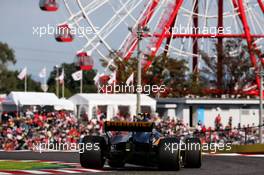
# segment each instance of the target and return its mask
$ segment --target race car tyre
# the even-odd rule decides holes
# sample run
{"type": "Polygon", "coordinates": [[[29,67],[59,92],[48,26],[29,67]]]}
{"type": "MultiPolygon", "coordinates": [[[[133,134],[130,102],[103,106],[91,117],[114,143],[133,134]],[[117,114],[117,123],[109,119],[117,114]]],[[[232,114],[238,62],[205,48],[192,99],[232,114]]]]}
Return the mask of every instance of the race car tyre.
{"type": "Polygon", "coordinates": [[[80,152],[80,163],[82,167],[87,168],[94,168],[98,169],[103,168],[105,161],[104,155],[104,151],[106,148],[106,143],[104,138],[99,136],[85,136],[83,139],[82,143],[83,145],[83,150],[81,154],[80,152]]]}
{"type": "Polygon", "coordinates": [[[185,142],[186,148],[183,159],[184,159],[184,167],[189,168],[200,168],[201,166],[201,143],[199,138],[187,138],[185,142]]]}
{"type": "Polygon", "coordinates": [[[110,167],[115,168],[120,168],[124,167],[125,163],[121,161],[117,161],[109,160],[108,163],[110,167]]]}
{"type": "Polygon", "coordinates": [[[178,149],[180,141],[176,138],[165,138],[161,140],[160,141],[158,147],[158,164],[160,169],[163,170],[172,170],[176,171],[180,170],[181,163],[180,162],[180,149],[178,149]]]}

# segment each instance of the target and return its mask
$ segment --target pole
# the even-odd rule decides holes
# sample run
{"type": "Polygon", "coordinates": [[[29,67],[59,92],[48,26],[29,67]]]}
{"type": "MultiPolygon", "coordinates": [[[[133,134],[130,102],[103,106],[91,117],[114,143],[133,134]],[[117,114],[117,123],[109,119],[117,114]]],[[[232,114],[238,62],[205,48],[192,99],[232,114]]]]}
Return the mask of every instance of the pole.
{"type": "Polygon", "coordinates": [[[65,86],[64,81],[63,79],[62,90],[62,98],[64,98],[64,90],[65,86]]]}
{"type": "Polygon", "coordinates": [[[43,84],[46,84],[47,71],[45,66],[44,68],[45,72],[44,70],[44,75],[43,82],[44,80],[43,84]]]}
{"type": "Polygon", "coordinates": [[[259,118],[259,142],[262,143],[262,124],[263,108],[263,72],[264,74],[262,64],[260,64],[260,99],[259,97],[260,103],[259,118]]]}
{"type": "Polygon", "coordinates": [[[43,84],[44,88],[43,88],[45,93],[46,93],[48,89],[46,88],[48,88],[47,85],[46,81],[47,73],[46,67],[44,67],[44,71],[43,84]]]}
{"type": "Polygon", "coordinates": [[[26,73],[24,80],[24,91],[27,92],[27,75],[26,73]]]}
{"type": "MultiPolygon", "coordinates": [[[[217,87],[218,89],[222,89],[223,79],[223,38],[218,38],[217,53],[217,87]]],[[[218,30],[224,27],[223,19],[224,3],[224,1],[222,0],[218,0],[218,30]]]]}
{"type": "Polygon", "coordinates": [[[59,68],[60,67],[56,66],[56,94],[58,98],[59,96],[59,78],[58,80],[59,74],[59,68]]]}
{"type": "Polygon", "coordinates": [[[62,98],[64,98],[64,94],[65,84],[64,78],[65,80],[64,69],[63,67],[62,72],[63,76],[62,85],[62,98]]]}
{"type": "MultiPolygon", "coordinates": [[[[142,35],[142,30],[140,24],[138,24],[137,35],[138,42],[137,49],[137,56],[138,60],[137,69],[137,87],[141,87],[141,73],[142,75],[141,70],[142,70],[141,66],[140,47],[140,43],[142,35]]],[[[141,92],[139,91],[137,91],[137,99],[136,114],[138,115],[141,111],[141,92]]]]}
{"type": "Polygon", "coordinates": [[[62,98],[64,98],[64,89],[65,85],[64,87],[64,82],[63,80],[62,87],[62,98]]]}
{"type": "Polygon", "coordinates": [[[83,71],[81,71],[82,75],[82,77],[80,81],[80,93],[84,92],[83,91],[83,71]]]}
{"type": "MultiPolygon", "coordinates": [[[[198,47],[198,40],[197,38],[193,38],[193,48],[192,46],[193,51],[193,55],[194,55],[192,59],[192,71],[195,76],[194,82],[198,82],[198,52],[199,48],[198,47]]],[[[194,9],[193,10],[194,13],[192,17],[193,19],[193,31],[192,29],[193,34],[198,34],[199,30],[197,30],[199,25],[199,21],[198,21],[199,16],[197,15],[199,12],[199,0],[193,0],[194,9]]]]}

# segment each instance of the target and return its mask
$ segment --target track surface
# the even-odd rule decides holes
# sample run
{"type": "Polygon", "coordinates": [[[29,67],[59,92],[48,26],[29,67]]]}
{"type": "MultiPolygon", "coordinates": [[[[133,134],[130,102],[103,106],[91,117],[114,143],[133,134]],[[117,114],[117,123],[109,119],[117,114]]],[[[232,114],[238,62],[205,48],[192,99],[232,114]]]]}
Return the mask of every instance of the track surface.
{"type": "MultiPolygon", "coordinates": [[[[205,155],[207,156],[203,156],[202,165],[201,169],[187,169],[183,168],[178,172],[159,171],[154,168],[137,167],[129,166],[124,169],[114,170],[109,168],[105,168],[106,171],[110,171],[112,172],[98,173],[99,174],[108,174],[106,175],[115,174],[126,175],[133,174],[137,175],[146,174],[166,174],[189,175],[224,175],[228,174],[232,175],[236,174],[247,175],[251,174],[253,175],[264,174],[264,158],[237,156],[233,157],[227,156],[211,156],[205,155]]],[[[79,157],[78,153],[64,152],[51,152],[47,153],[27,152],[0,152],[0,159],[5,159],[28,160],[44,160],[55,161],[74,162],[79,163],[79,157]]]]}

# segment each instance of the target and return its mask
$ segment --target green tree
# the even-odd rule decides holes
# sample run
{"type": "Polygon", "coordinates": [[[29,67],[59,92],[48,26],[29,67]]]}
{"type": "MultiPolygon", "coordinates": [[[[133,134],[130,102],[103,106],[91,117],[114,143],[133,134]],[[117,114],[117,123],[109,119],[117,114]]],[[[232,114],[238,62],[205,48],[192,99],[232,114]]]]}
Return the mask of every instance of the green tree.
{"type": "MultiPolygon", "coordinates": [[[[142,85],[165,85],[167,90],[165,94],[152,94],[152,96],[161,95],[161,96],[180,97],[189,94],[197,95],[201,96],[208,95],[205,90],[211,88],[216,88],[217,66],[217,62],[216,57],[210,55],[217,55],[218,46],[217,42],[210,52],[210,54],[204,51],[200,50],[201,57],[203,61],[201,70],[195,73],[188,74],[188,70],[187,61],[169,57],[162,54],[154,58],[151,66],[147,72],[142,71],[142,85]]],[[[255,79],[255,75],[251,68],[251,63],[249,57],[247,46],[241,40],[235,39],[237,40],[229,40],[225,41],[223,48],[224,51],[221,54],[223,61],[223,79],[222,92],[226,94],[233,92],[236,90],[240,90],[249,85],[254,83],[255,79]]],[[[111,71],[117,70],[117,81],[124,83],[133,71],[136,76],[137,69],[137,59],[132,57],[128,61],[124,61],[122,58],[118,57],[114,54],[110,54],[109,58],[113,59],[113,65],[109,65],[111,71]]],[[[107,61],[101,59],[101,62],[104,67],[109,66],[107,61]]]]}
{"type": "MultiPolygon", "coordinates": [[[[75,72],[79,70],[75,65],[74,63],[64,63],[60,66],[59,71],[59,75],[61,72],[63,67],[65,76],[64,78],[65,88],[65,97],[69,97],[76,93],[79,93],[80,91],[80,81],[74,81],[71,75],[75,72]]],[[[97,89],[94,83],[93,79],[96,74],[96,71],[94,70],[90,70],[92,71],[83,71],[83,92],[86,93],[93,93],[97,92],[97,89]]],[[[54,68],[51,72],[48,80],[49,90],[51,92],[57,93],[56,92],[56,83],[57,69],[55,66],[54,68]]],[[[61,91],[61,85],[60,87],[60,93],[61,91]]],[[[61,97],[61,92],[60,95],[61,97]]]]}
{"type": "MultiPolygon", "coordinates": [[[[184,95],[184,90],[186,86],[185,81],[186,83],[186,76],[188,69],[186,60],[180,60],[162,55],[158,55],[160,56],[155,57],[152,65],[146,72],[142,70],[142,85],[159,85],[157,86],[165,85],[166,89],[166,93],[162,94],[150,94],[153,96],[180,96],[184,95]]],[[[128,77],[134,72],[135,76],[137,73],[137,67],[138,59],[133,57],[126,61],[123,60],[111,53],[109,57],[113,59],[113,65],[110,65],[109,68],[112,71],[117,70],[117,82],[121,83],[125,83],[128,77]]],[[[104,60],[101,60],[102,65],[105,67],[108,65],[108,62],[104,60]]],[[[135,82],[136,84],[136,77],[135,82]]]]}
{"type": "MultiPolygon", "coordinates": [[[[227,40],[224,44],[224,51],[221,55],[223,60],[223,80],[222,89],[224,93],[228,93],[233,92],[238,89],[243,89],[247,85],[254,84],[255,77],[254,73],[251,68],[251,63],[249,58],[248,49],[246,45],[239,39],[234,40],[227,40]]],[[[217,67],[217,63],[216,58],[211,56],[207,53],[203,51],[200,51],[205,66],[200,70],[200,80],[203,84],[214,88],[216,87],[217,67]]],[[[212,48],[213,53],[217,53],[218,44],[217,43],[213,49],[212,48]]]]}
{"type": "MultiPolygon", "coordinates": [[[[11,91],[24,91],[24,81],[19,80],[16,76],[20,73],[18,71],[14,71],[8,70],[8,66],[11,64],[13,64],[13,66],[16,62],[14,50],[9,47],[8,44],[0,42],[0,89],[0,93],[8,93],[11,91]]],[[[27,78],[27,83],[28,91],[40,91],[40,83],[39,83],[35,81],[31,78],[31,76],[30,74],[27,78]]]]}
{"type": "Polygon", "coordinates": [[[0,73],[6,70],[7,70],[8,64],[15,64],[16,62],[14,51],[14,50],[9,47],[8,44],[0,42],[0,73]]]}
{"type": "Polygon", "coordinates": [[[151,67],[148,70],[143,76],[146,84],[155,85],[165,85],[167,91],[163,94],[154,94],[157,95],[173,97],[177,97],[184,96],[186,92],[187,72],[188,70],[187,61],[174,58],[166,56],[162,54],[156,57],[155,57],[151,67]]]}

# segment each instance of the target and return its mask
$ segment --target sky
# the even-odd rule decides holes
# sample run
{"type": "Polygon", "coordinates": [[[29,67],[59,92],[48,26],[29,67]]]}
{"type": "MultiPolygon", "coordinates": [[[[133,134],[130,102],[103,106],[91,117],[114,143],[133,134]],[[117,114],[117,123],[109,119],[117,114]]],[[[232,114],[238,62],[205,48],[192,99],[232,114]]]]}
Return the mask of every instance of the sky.
{"type": "MultiPolygon", "coordinates": [[[[39,0],[0,0],[0,41],[8,44],[15,52],[17,62],[15,66],[10,66],[11,69],[17,70],[21,70],[26,66],[28,69],[29,74],[31,74],[34,79],[39,80],[38,74],[43,67],[47,67],[48,73],[52,70],[54,66],[59,65],[64,62],[70,63],[73,62],[77,51],[83,47],[86,41],[82,38],[75,37],[74,43],[59,43],[55,41],[54,35],[46,35],[41,37],[35,34],[34,29],[41,27],[45,27],[49,26],[54,27],[63,22],[69,17],[62,2],[60,2],[60,9],[56,12],[45,12],[40,10],[39,5],[39,0]]],[[[107,38],[107,42],[110,43],[112,48],[118,48],[128,32],[128,26],[134,24],[132,19],[124,21],[125,24],[121,25],[107,38]]],[[[107,7],[103,7],[99,10],[94,11],[91,15],[89,15],[96,26],[103,26],[109,19],[111,10],[109,4],[107,7]]],[[[188,18],[183,13],[183,17],[178,20],[178,24],[183,25],[187,25],[188,18]]],[[[95,68],[101,71],[102,67],[100,67],[99,57],[95,55],[95,68]]],[[[225,25],[230,26],[234,23],[234,19],[231,16],[226,19],[225,25]]],[[[211,47],[210,43],[205,42],[202,40],[201,48],[210,48],[211,47]]],[[[208,12],[209,16],[216,14],[216,9],[212,8],[209,5],[210,8],[208,12]]],[[[136,17],[141,13],[142,8],[136,8],[136,9],[133,15],[136,17]]],[[[158,12],[150,28],[156,24],[160,15],[158,12]]],[[[174,40],[173,46],[178,47],[183,43],[178,40],[174,40]]],[[[76,0],[73,1],[67,0],[72,3],[71,8],[76,10],[76,0]]],[[[190,8],[191,0],[184,1],[187,8],[190,8]]],[[[200,11],[205,10],[205,3],[201,3],[200,11]]],[[[213,8],[216,0],[212,1],[200,1],[211,3],[213,8]]],[[[263,19],[263,13],[257,11],[259,17],[263,19]]],[[[186,42],[187,50],[193,46],[186,42]]],[[[188,61],[192,59],[192,55],[184,58],[188,61]]],[[[83,27],[88,26],[84,22],[80,23],[83,27]]],[[[90,1],[82,0],[82,3],[87,3],[90,1]]],[[[213,26],[216,20],[212,18],[213,26]]],[[[231,0],[223,2],[229,2],[229,7],[231,0]]],[[[200,21],[200,23],[205,23],[205,21],[200,21]]],[[[193,43],[191,38],[189,43],[193,43]]],[[[177,51],[175,57],[178,58],[177,51]]],[[[139,7],[143,7],[142,3],[139,7]]],[[[115,3],[115,1],[110,1],[115,3]]]]}
{"type": "MultiPolygon", "coordinates": [[[[40,71],[44,66],[49,73],[56,65],[59,65],[64,62],[69,63],[74,62],[76,53],[83,47],[86,42],[85,38],[76,37],[72,43],[59,43],[55,41],[54,35],[46,35],[41,37],[35,33],[41,27],[55,27],[59,24],[61,24],[69,18],[67,11],[63,3],[58,1],[60,3],[59,10],[55,12],[45,12],[39,9],[39,0],[0,0],[0,41],[8,44],[15,52],[17,63],[13,66],[8,67],[14,70],[21,70],[26,66],[28,69],[28,73],[36,80],[41,81],[38,76],[40,71]]],[[[108,15],[111,11],[109,4],[108,6],[103,6],[98,10],[93,12],[90,17],[99,30],[101,28],[97,26],[103,26],[112,15],[108,15]]],[[[116,36],[120,36],[124,37],[129,32],[127,27],[121,26],[115,30],[117,33],[109,37],[107,42],[111,43],[111,47],[115,48],[119,47],[122,41],[121,40],[117,42],[116,36]]],[[[94,68],[100,71],[102,70],[98,55],[97,54],[94,68]]],[[[74,4],[70,4],[72,10],[76,9],[75,5],[76,5],[76,2],[72,2],[74,4]]],[[[91,28],[82,21],[81,27],[91,28]]],[[[83,5],[88,1],[82,1],[83,5]]],[[[90,37],[95,34],[93,32],[90,37]]]]}
{"type": "Polygon", "coordinates": [[[29,74],[32,74],[33,78],[38,80],[38,74],[40,70],[44,67],[46,67],[48,71],[52,70],[55,65],[59,65],[63,62],[69,62],[67,63],[73,62],[76,51],[81,47],[80,43],[76,42],[70,43],[60,43],[56,42],[53,35],[51,35],[40,37],[35,34],[33,36],[33,27],[35,28],[48,25],[55,26],[59,23],[64,21],[67,18],[61,14],[61,11],[54,13],[50,13],[44,12],[39,9],[39,0],[0,0],[0,41],[7,43],[10,47],[14,49],[17,61],[17,63],[12,69],[20,70],[27,66],[29,74]]]}

